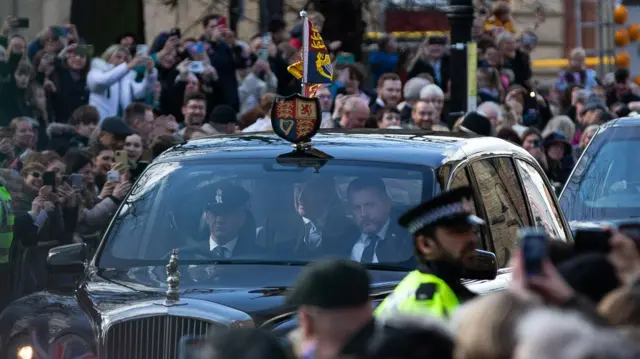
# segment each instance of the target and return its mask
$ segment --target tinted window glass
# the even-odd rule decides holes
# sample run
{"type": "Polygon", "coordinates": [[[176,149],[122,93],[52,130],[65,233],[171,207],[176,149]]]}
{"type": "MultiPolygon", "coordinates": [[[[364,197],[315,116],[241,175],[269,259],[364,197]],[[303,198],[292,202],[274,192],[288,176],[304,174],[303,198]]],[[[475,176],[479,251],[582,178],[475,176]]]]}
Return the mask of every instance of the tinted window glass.
{"type": "Polygon", "coordinates": [[[616,127],[603,129],[593,138],[589,146],[576,166],[575,170],[562,194],[560,202],[563,211],[569,221],[578,221],[601,220],[635,217],[640,216],[640,157],[638,153],[638,145],[640,141],[640,127],[616,127]]]}
{"type": "Polygon", "coordinates": [[[547,187],[540,173],[531,165],[521,160],[517,160],[518,165],[533,215],[536,227],[543,227],[553,238],[557,239],[566,240],[566,236],[560,215],[554,203],[552,194],[547,187]]]}
{"type": "Polygon", "coordinates": [[[502,160],[495,159],[478,161],[472,164],[472,168],[474,172],[482,198],[483,203],[488,217],[488,223],[492,237],[499,266],[504,267],[507,265],[513,251],[516,247],[517,231],[525,222],[519,215],[516,208],[522,199],[512,197],[513,193],[507,190],[507,186],[513,184],[508,184],[503,182],[499,174],[502,160]]]}
{"type": "Polygon", "coordinates": [[[233,255],[222,253],[225,259],[271,262],[312,260],[326,256],[350,258],[357,255],[361,260],[365,241],[371,241],[369,233],[380,236],[373,262],[396,265],[411,258],[412,248],[409,234],[397,224],[397,218],[409,208],[432,196],[434,175],[432,170],[422,167],[383,165],[379,163],[355,162],[333,160],[317,170],[310,167],[282,166],[274,160],[245,160],[241,164],[219,161],[192,161],[154,164],[136,184],[106,237],[107,241],[98,261],[99,267],[118,268],[166,263],[167,254],[174,248],[180,249],[180,262],[208,260],[220,237],[224,243],[233,243],[233,255]],[[227,204],[233,208],[239,187],[249,195],[248,201],[239,209],[227,209],[227,204]],[[220,192],[220,183],[226,183],[234,191],[220,192]]]}
{"type": "MultiPolygon", "coordinates": [[[[453,177],[450,185],[450,189],[458,188],[465,186],[471,186],[468,174],[465,168],[461,168],[456,171],[453,177]]],[[[487,248],[485,241],[486,237],[484,233],[483,228],[477,226],[474,230],[480,241],[478,244],[478,248],[486,250],[487,248]]],[[[482,218],[482,215],[479,215],[476,207],[478,203],[474,200],[473,214],[477,216],[482,218]]]]}

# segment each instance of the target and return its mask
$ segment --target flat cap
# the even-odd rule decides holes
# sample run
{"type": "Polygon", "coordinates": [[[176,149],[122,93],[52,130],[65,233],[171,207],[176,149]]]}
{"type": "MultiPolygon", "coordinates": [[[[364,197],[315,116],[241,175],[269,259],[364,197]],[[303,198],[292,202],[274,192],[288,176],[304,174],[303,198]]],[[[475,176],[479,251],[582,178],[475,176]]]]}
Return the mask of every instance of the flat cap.
{"type": "Polygon", "coordinates": [[[226,181],[222,181],[214,186],[215,190],[213,197],[207,204],[206,211],[210,213],[224,215],[239,209],[243,208],[248,201],[250,197],[249,193],[243,188],[226,181]]]}
{"type": "Polygon", "coordinates": [[[313,262],[299,274],[293,287],[287,296],[287,304],[294,306],[308,305],[326,309],[337,309],[364,306],[369,300],[370,279],[367,271],[361,264],[348,260],[336,259],[313,262]]]}
{"type": "Polygon", "coordinates": [[[411,233],[415,233],[426,228],[433,227],[440,225],[450,227],[467,224],[470,225],[480,225],[485,224],[483,220],[473,214],[473,193],[471,187],[463,186],[443,193],[429,200],[424,202],[401,216],[398,221],[401,226],[407,228],[411,233]]]}

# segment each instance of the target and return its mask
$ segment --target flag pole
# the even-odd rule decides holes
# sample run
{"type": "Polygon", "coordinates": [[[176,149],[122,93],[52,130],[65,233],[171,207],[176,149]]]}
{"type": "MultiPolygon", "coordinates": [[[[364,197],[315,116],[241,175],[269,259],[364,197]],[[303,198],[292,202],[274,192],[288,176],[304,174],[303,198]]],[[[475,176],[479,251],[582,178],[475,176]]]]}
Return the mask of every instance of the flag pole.
{"type": "Polygon", "coordinates": [[[309,25],[307,19],[307,12],[303,9],[299,14],[303,21],[302,23],[303,27],[302,38],[302,49],[301,53],[302,61],[302,68],[301,91],[300,93],[304,98],[306,94],[305,91],[307,80],[307,70],[309,47],[309,25]]]}

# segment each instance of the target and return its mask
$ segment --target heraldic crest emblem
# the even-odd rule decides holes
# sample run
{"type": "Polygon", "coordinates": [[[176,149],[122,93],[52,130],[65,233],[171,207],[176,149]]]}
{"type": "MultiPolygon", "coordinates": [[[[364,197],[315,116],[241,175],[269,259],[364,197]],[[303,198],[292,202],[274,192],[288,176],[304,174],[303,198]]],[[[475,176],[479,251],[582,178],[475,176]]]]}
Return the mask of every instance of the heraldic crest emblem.
{"type": "Polygon", "coordinates": [[[321,116],[319,100],[316,98],[309,98],[296,94],[287,97],[277,96],[274,101],[271,112],[271,117],[272,127],[274,131],[278,136],[291,143],[298,144],[310,141],[320,128],[321,116]]]}

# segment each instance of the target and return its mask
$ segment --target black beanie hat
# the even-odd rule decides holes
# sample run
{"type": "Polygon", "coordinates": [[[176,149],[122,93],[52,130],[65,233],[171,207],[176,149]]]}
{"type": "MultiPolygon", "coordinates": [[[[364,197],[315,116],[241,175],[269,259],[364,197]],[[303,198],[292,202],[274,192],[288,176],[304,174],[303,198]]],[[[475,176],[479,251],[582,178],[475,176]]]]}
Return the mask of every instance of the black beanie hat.
{"type": "Polygon", "coordinates": [[[482,136],[491,136],[492,132],[492,126],[490,121],[485,115],[480,112],[475,111],[471,111],[466,114],[463,119],[460,125],[460,129],[465,132],[476,134],[482,136]]]}

